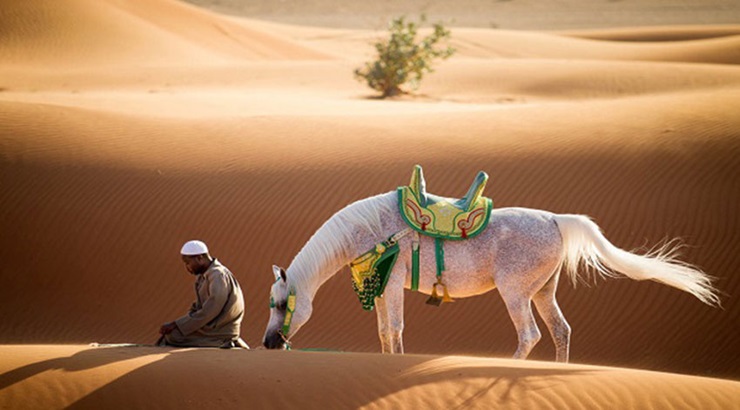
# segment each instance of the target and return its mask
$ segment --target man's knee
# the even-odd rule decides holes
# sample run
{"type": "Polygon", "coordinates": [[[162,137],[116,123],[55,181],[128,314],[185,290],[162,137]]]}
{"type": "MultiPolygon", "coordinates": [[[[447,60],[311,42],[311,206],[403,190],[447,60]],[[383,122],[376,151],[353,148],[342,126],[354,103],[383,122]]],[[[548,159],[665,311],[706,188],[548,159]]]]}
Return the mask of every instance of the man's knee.
{"type": "Polygon", "coordinates": [[[166,344],[176,346],[184,344],[186,340],[186,338],[178,328],[176,328],[171,332],[164,336],[166,344]]]}

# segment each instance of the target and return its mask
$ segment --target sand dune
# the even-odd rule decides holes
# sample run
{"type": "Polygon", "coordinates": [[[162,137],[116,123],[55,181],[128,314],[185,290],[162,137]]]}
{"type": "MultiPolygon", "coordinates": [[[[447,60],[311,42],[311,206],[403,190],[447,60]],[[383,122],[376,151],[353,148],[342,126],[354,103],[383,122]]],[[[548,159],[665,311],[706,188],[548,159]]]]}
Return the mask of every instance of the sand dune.
{"type": "Polygon", "coordinates": [[[32,65],[38,68],[68,66],[78,69],[85,66],[155,65],[159,64],[190,63],[212,64],[245,59],[301,59],[324,58],[321,52],[305,49],[269,33],[260,32],[174,0],[155,0],[146,2],[74,0],[59,2],[36,0],[22,1],[4,0],[0,9],[0,19],[3,23],[0,34],[3,46],[0,50],[0,57],[6,65],[32,65]]]}
{"type": "Polygon", "coordinates": [[[140,348],[94,348],[82,346],[42,346],[0,346],[0,354],[13,356],[0,364],[0,398],[20,404],[14,408],[174,408],[178,407],[233,408],[249,407],[268,408],[290,407],[300,402],[302,408],[378,408],[418,406],[440,408],[458,407],[473,408],[497,407],[538,409],[555,408],[625,408],[629,407],[662,408],[731,408],[740,390],[740,383],[680,375],[603,367],[453,356],[410,355],[393,357],[362,353],[237,351],[140,348]],[[216,392],[203,391],[203,380],[220,380],[223,387],[216,392]],[[29,359],[35,360],[33,364],[23,365],[29,359]]]}
{"type": "Polygon", "coordinates": [[[734,25],[714,25],[692,26],[673,26],[637,27],[589,30],[581,30],[561,31],[560,34],[582,38],[598,40],[644,42],[669,41],[671,42],[699,40],[735,36],[740,35],[740,29],[734,25]]]}
{"type": "Polygon", "coordinates": [[[283,0],[278,3],[261,0],[185,0],[191,3],[214,9],[220,12],[283,23],[328,27],[384,29],[388,20],[400,15],[418,16],[423,13],[433,21],[439,20],[449,24],[468,27],[514,29],[519,30],[544,30],[591,29],[597,27],[625,27],[667,25],[682,25],[735,24],[740,20],[740,5],[732,0],[654,0],[641,2],[619,1],[598,2],[577,0],[559,0],[555,2],[545,2],[534,0],[495,1],[479,0],[458,0],[454,2],[443,0],[403,0],[370,2],[353,0],[338,2],[334,0],[283,0]]]}
{"type": "Polygon", "coordinates": [[[671,42],[631,42],[596,40],[560,37],[549,34],[513,32],[486,30],[481,33],[475,33],[476,29],[467,29],[474,32],[461,31],[456,38],[461,42],[460,47],[464,49],[467,45],[488,57],[526,58],[586,59],[609,60],[675,61],[682,62],[736,64],[740,61],[740,53],[737,46],[740,41],[740,36],[736,35],[671,42]],[[474,39],[466,42],[468,35],[472,35],[474,39]]]}
{"type": "MultiPolygon", "coordinates": [[[[0,348],[0,402],[16,407],[104,407],[114,401],[123,407],[168,407],[163,404],[202,403],[211,396],[194,393],[185,368],[227,376],[237,382],[217,388],[227,404],[291,405],[306,394],[312,406],[375,407],[447,406],[570,407],[688,407],[733,408],[738,392],[737,382],[665,373],[740,378],[738,276],[740,129],[740,27],[727,25],[632,28],[542,33],[455,27],[452,35],[459,54],[438,66],[414,95],[383,101],[352,78],[352,70],[371,56],[370,42],[381,33],[362,30],[296,26],[219,15],[173,1],[73,0],[62,2],[0,1],[0,254],[1,300],[0,342],[17,344],[0,348]],[[268,315],[267,300],[273,262],[285,266],[324,220],[349,203],[406,184],[413,164],[423,164],[430,192],[460,197],[480,168],[492,176],[486,191],[497,207],[520,206],[591,215],[617,247],[642,251],[666,238],[681,237],[688,244],[682,258],[713,275],[724,294],[722,310],[707,307],[689,295],[655,283],[613,280],[575,289],[564,282],[557,295],[573,331],[571,360],[611,368],[502,360],[517,347],[514,329],[497,292],[436,308],[424,304],[425,295],[406,292],[405,356],[379,356],[375,314],[362,312],[344,268],[318,292],[312,319],[294,339],[295,347],[340,350],[353,353],[191,351],[142,348],[90,349],[86,343],[153,343],[160,324],[181,314],[191,302],[192,284],[176,253],[182,242],[198,236],[238,277],[246,295],[247,315],[241,334],[251,346],[259,346],[268,315]],[[166,379],[176,373],[156,397],[140,387],[166,379]],[[618,369],[613,366],[647,369],[663,373],[618,369]]],[[[531,358],[552,361],[555,348],[545,336],[531,358]]]]}
{"type": "MultiPolygon", "coordinates": [[[[716,25],[712,26],[701,26],[657,27],[546,32],[524,31],[462,27],[455,27],[452,43],[457,51],[456,60],[465,57],[490,59],[507,58],[531,58],[595,60],[614,60],[641,61],[737,64],[740,60],[737,44],[740,40],[740,25],[716,25]]],[[[301,44],[334,53],[337,58],[352,56],[359,58],[369,58],[374,49],[370,47],[380,36],[380,32],[372,31],[285,26],[254,20],[240,20],[253,26],[281,34],[301,44]]],[[[427,28],[421,34],[429,33],[427,28]]]]}

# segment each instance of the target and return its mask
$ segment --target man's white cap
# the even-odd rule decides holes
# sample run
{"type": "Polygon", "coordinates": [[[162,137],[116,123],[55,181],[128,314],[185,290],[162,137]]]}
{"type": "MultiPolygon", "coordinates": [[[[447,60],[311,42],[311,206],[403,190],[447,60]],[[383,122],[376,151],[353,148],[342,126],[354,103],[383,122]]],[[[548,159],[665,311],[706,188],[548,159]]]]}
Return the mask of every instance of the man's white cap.
{"type": "Polygon", "coordinates": [[[186,242],[183,246],[181,250],[181,255],[186,255],[190,256],[197,255],[206,254],[209,252],[207,247],[205,243],[199,240],[193,240],[186,242]]]}

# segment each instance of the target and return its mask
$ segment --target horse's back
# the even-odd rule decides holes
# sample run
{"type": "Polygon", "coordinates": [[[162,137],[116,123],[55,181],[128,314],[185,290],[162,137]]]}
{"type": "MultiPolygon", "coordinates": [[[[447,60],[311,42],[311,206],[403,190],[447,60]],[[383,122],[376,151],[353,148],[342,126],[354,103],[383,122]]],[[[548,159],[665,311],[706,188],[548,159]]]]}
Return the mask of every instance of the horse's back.
{"type": "Polygon", "coordinates": [[[559,265],[562,259],[562,238],[553,213],[547,211],[525,208],[501,208],[492,211],[488,227],[485,232],[487,241],[493,254],[493,268],[494,280],[499,288],[504,281],[514,280],[525,283],[531,281],[539,282],[542,275],[550,275],[559,265]]]}
{"type": "MultiPolygon", "coordinates": [[[[445,271],[444,276],[454,297],[468,297],[487,292],[509,279],[528,281],[531,271],[540,276],[542,271],[549,269],[550,273],[560,261],[562,239],[553,214],[546,211],[522,208],[504,208],[493,210],[487,228],[479,235],[471,239],[445,242],[445,271]]],[[[428,276],[422,281],[429,285],[433,282],[434,256],[425,258],[424,254],[433,256],[433,240],[427,238],[422,244],[422,265],[428,276]]],[[[429,286],[422,286],[425,292],[429,286]]]]}
{"type": "Polygon", "coordinates": [[[484,233],[488,238],[500,241],[515,239],[523,239],[541,241],[547,241],[552,240],[554,236],[560,236],[559,230],[555,221],[555,215],[547,211],[527,208],[515,207],[501,208],[492,210],[488,225],[484,233]]]}

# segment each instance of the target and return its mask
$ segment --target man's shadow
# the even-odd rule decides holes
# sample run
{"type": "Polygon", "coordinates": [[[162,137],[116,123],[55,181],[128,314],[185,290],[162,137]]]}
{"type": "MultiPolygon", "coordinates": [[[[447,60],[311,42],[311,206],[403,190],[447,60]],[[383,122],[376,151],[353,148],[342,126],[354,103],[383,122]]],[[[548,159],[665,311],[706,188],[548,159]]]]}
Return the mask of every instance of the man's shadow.
{"type": "Polygon", "coordinates": [[[70,356],[50,359],[33,363],[11,370],[0,375],[0,391],[22,381],[49,370],[61,370],[73,372],[96,368],[118,362],[158,354],[168,353],[173,349],[152,346],[132,345],[120,345],[109,347],[103,346],[99,347],[91,346],[70,356]]]}

